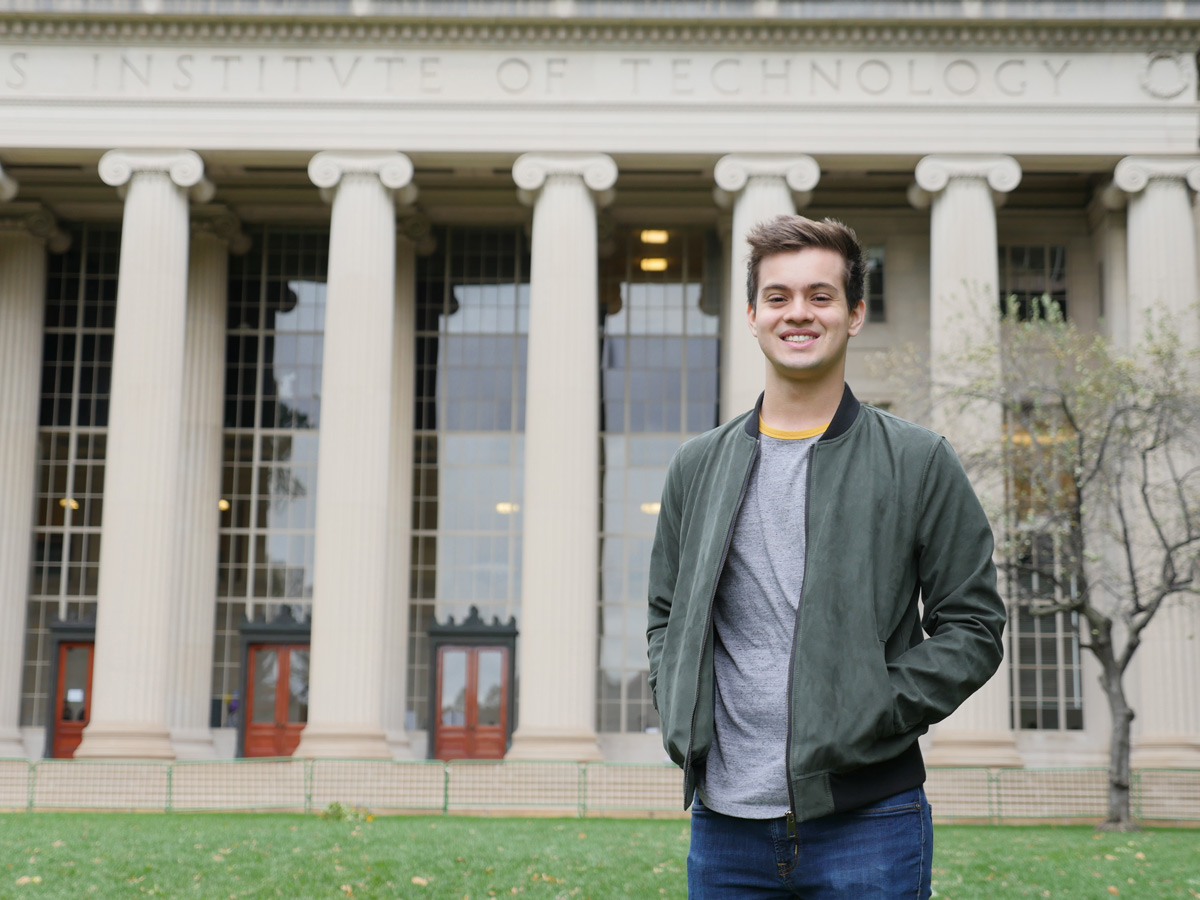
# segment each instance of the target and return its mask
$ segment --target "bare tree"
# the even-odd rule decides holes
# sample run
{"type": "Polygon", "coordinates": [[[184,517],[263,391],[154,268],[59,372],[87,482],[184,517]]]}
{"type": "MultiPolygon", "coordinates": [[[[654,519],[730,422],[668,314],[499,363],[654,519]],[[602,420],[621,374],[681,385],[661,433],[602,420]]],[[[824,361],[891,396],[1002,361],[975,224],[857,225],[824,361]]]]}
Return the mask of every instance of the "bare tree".
{"type": "Polygon", "coordinates": [[[998,560],[1007,578],[1009,601],[1035,617],[1075,612],[1080,623],[1080,645],[1097,659],[1111,715],[1107,830],[1134,829],[1131,813],[1130,734],[1134,712],[1126,694],[1124,678],[1150,624],[1167,603],[1195,602],[1200,590],[1200,419],[1196,375],[1200,370],[1195,350],[1183,348],[1166,317],[1153,320],[1139,346],[1125,353],[1102,336],[1083,333],[1045,297],[1020,315],[1014,302],[1003,320],[1000,341],[968,347],[953,368],[960,381],[936,391],[942,402],[961,403],[965,410],[993,404],[1003,412],[1004,440],[966,454],[967,466],[1005,477],[1004,527],[998,527],[998,560]]]}

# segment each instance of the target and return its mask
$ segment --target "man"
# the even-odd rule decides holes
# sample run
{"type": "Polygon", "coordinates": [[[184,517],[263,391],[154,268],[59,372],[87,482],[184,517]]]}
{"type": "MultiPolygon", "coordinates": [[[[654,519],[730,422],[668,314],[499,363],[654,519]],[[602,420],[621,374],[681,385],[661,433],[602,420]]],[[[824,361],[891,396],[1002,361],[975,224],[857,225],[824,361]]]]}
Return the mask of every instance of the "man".
{"type": "Polygon", "coordinates": [[[854,232],[837,221],[782,216],[750,232],[747,319],[766,361],[766,387],[755,409],[683,445],[668,469],[650,567],[648,631],[651,685],[667,752],[684,770],[684,806],[694,802],[688,869],[689,898],[928,898],[933,839],[918,737],[957,708],[1000,665],[1005,609],[996,591],[991,529],[969,481],[944,437],[858,402],[844,380],[847,345],[864,325],[864,259],[854,232]]]}

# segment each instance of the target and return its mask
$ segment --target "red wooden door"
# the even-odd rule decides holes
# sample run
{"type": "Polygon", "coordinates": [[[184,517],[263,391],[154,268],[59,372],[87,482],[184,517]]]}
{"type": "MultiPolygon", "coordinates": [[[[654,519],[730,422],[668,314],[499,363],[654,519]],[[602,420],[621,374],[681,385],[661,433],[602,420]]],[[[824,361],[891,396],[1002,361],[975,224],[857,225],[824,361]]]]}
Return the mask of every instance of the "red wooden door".
{"type": "Polygon", "coordinates": [[[307,716],[309,645],[256,644],[248,648],[247,696],[243,753],[247,757],[267,757],[290,756],[298,744],[307,716]]]}
{"type": "Polygon", "coordinates": [[[60,643],[58,657],[57,694],[54,705],[55,720],[52,753],[53,758],[72,758],[81,740],[83,730],[90,718],[92,682],[92,663],[94,644],[89,642],[60,643]]]}
{"type": "Polygon", "coordinates": [[[508,669],[507,648],[491,646],[444,646],[439,648],[437,663],[437,687],[438,709],[432,711],[435,717],[434,757],[438,759],[501,759],[506,752],[508,703],[508,669]]]}

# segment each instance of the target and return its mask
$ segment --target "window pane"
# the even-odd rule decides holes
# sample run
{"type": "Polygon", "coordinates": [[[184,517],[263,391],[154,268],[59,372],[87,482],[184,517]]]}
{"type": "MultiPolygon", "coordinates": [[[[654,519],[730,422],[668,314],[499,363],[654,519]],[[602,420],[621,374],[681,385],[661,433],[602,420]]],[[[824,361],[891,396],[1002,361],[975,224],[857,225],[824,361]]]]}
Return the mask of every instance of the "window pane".
{"type": "Polygon", "coordinates": [[[440,720],[442,725],[453,726],[465,726],[467,663],[467,652],[462,650],[447,649],[442,651],[440,672],[441,682],[440,709],[440,720]]]}
{"type": "Polygon", "coordinates": [[[649,556],[667,462],[684,439],[716,426],[718,389],[718,314],[721,285],[719,242],[714,233],[691,229],[636,229],[617,234],[619,251],[601,261],[601,508],[602,514],[597,705],[597,728],[602,731],[641,732],[659,727],[649,696],[645,628],[645,586],[649,556]]]}
{"type": "Polygon", "coordinates": [[[256,724],[272,724],[275,720],[276,685],[278,681],[278,649],[258,649],[253,652],[253,713],[251,721],[256,724]]]}
{"type": "Polygon", "coordinates": [[[479,650],[478,656],[477,699],[477,726],[499,726],[501,722],[501,708],[503,688],[503,667],[504,653],[500,650],[479,650]]]}

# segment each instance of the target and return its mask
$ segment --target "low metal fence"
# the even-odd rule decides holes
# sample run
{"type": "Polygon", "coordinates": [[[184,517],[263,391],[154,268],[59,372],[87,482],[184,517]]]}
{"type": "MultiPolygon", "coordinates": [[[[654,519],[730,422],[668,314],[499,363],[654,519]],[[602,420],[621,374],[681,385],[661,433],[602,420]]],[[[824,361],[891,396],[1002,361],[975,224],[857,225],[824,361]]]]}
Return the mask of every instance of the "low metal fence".
{"type": "MultiPolygon", "coordinates": [[[[293,811],[316,814],[331,809],[366,810],[376,814],[430,813],[595,816],[683,816],[680,772],[670,764],[322,759],[281,758],[201,761],[0,760],[0,810],[293,811]]],[[[1096,821],[1104,818],[1107,806],[1107,771],[1102,768],[995,769],[962,767],[930,767],[926,787],[936,820],[943,822],[1096,821]]],[[[1200,769],[1142,769],[1133,773],[1132,799],[1135,818],[1145,821],[1200,825],[1200,769]]]]}

